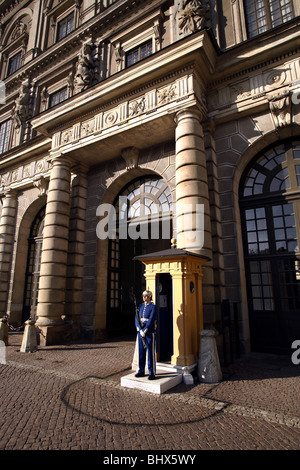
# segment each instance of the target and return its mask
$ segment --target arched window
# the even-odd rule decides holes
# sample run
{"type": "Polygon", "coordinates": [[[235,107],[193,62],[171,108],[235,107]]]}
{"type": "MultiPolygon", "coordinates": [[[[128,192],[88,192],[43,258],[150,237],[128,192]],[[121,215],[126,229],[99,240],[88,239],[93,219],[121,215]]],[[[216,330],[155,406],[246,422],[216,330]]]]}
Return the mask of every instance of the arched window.
{"type": "Polygon", "coordinates": [[[148,177],[143,179],[139,179],[133,182],[122,191],[118,197],[115,206],[121,221],[125,219],[129,220],[137,217],[152,216],[163,214],[170,214],[172,210],[172,202],[171,193],[169,187],[162,179],[155,177],[148,177]]]}
{"type": "Polygon", "coordinates": [[[25,288],[22,320],[23,322],[30,318],[35,319],[39,285],[40,271],[41,258],[43,234],[44,223],[46,206],[44,206],[37,215],[32,224],[28,241],[28,254],[26,274],[25,288]]]}
{"type": "Polygon", "coordinates": [[[296,330],[300,331],[300,272],[299,268],[300,252],[300,189],[299,185],[300,141],[289,141],[267,149],[255,158],[246,169],[242,175],[240,187],[240,204],[243,235],[251,336],[253,348],[257,350],[289,350],[296,330]]]}

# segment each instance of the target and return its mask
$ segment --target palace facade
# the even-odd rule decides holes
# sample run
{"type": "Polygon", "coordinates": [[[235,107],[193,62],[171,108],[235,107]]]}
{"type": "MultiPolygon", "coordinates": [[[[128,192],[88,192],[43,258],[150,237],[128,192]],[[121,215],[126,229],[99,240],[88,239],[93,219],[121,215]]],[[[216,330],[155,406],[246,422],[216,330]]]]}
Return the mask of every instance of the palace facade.
{"type": "MultiPolygon", "coordinates": [[[[167,361],[174,356],[182,316],[200,315],[202,320],[193,322],[184,331],[185,343],[193,342],[195,325],[222,330],[222,306],[226,300],[237,308],[240,346],[242,351],[288,352],[293,341],[300,338],[300,27],[300,4],[295,0],[30,0],[4,1],[0,5],[1,118],[0,123],[0,316],[7,315],[11,325],[20,326],[29,318],[35,319],[44,345],[55,344],[84,336],[92,340],[134,332],[134,297],[140,303],[142,290],[149,287],[144,260],[152,253],[160,253],[152,267],[150,284],[161,313],[158,327],[160,357],[167,361]],[[180,228],[188,207],[193,217],[196,207],[203,207],[203,239],[199,246],[191,246],[180,228]],[[181,297],[183,306],[174,308],[179,278],[192,293],[197,281],[201,294],[187,305],[188,294],[184,291],[181,297]],[[111,206],[116,217],[112,233],[105,232],[103,219],[111,206]],[[153,236],[149,215],[153,215],[159,235],[153,236]],[[122,235],[124,217],[126,222],[126,236],[122,235]],[[194,253],[193,261],[189,262],[188,253],[194,253]],[[187,263],[179,263],[184,255],[187,263]]],[[[185,353],[196,360],[197,346],[193,345],[185,353]]],[[[195,229],[197,219],[192,217],[191,230],[195,229]]]]}

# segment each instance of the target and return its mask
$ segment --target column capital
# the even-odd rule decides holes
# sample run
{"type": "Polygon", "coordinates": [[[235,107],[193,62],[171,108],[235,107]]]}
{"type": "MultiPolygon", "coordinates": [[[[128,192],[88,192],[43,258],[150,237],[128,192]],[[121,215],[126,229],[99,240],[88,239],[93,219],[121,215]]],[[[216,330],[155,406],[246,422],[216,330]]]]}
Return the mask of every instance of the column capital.
{"type": "Polygon", "coordinates": [[[4,187],[4,188],[0,190],[0,197],[3,198],[16,198],[19,190],[8,187],[4,187]]]}
{"type": "Polygon", "coordinates": [[[175,123],[178,125],[181,120],[186,119],[197,119],[200,123],[203,117],[203,113],[197,108],[185,108],[180,110],[175,114],[174,119],[175,123]]]}
{"type": "Polygon", "coordinates": [[[62,153],[57,153],[54,155],[50,155],[47,159],[48,162],[54,166],[55,165],[64,165],[70,167],[75,164],[74,160],[70,157],[62,153]]]}
{"type": "Polygon", "coordinates": [[[72,168],[72,172],[76,174],[86,175],[87,174],[89,170],[89,166],[84,163],[80,162],[78,163],[74,162],[74,166],[72,168]]]}

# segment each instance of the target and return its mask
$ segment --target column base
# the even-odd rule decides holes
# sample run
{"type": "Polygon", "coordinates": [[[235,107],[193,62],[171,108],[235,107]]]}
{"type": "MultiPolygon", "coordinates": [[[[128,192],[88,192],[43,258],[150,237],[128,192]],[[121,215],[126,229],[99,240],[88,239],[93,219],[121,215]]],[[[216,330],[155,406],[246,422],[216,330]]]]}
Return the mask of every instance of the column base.
{"type": "Polygon", "coordinates": [[[40,334],[40,345],[43,346],[48,346],[53,345],[64,344],[66,341],[67,336],[70,328],[69,325],[66,325],[62,324],[64,325],[42,326],[38,326],[37,324],[40,334]]]}
{"type": "Polygon", "coordinates": [[[171,364],[175,366],[186,367],[193,365],[196,362],[194,357],[193,354],[188,354],[190,355],[181,355],[177,356],[173,355],[171,358],[171,364]]]}

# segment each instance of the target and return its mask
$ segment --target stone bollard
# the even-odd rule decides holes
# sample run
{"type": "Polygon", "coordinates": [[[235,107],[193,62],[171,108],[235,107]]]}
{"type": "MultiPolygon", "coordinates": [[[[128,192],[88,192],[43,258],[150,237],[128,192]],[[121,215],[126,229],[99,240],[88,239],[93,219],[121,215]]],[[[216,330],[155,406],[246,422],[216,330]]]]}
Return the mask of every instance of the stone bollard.
{"type": "Polygon", "coordinates": [[[0,318],[0,340],[3,341],[6,346],[8,345],[8,326],[7,319],[5,318],[0,318]]]}
{"type": "Polygon", "coordinates": [[[200,331],[200,344],[199,353],[198,370],[197,374],[200,382],[209,383],[216,383],[222,380],[222,374],[218,354],[215,338],[215,331],[207,329],[200,331]]]}
{"type": "Polygon", "coordinates": [[[25,323],[25,328],[23,336],[22,344],[20,350],[20,352],[33,352],[37,350],[37,331],[35,326],[35,322],[32,320],[27,320],[25,323]]]}

